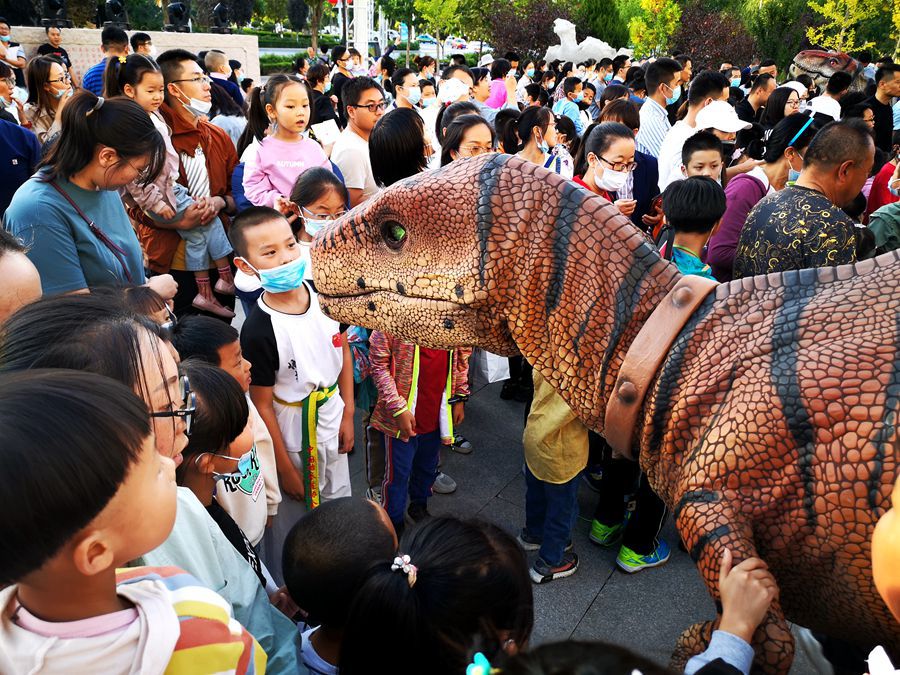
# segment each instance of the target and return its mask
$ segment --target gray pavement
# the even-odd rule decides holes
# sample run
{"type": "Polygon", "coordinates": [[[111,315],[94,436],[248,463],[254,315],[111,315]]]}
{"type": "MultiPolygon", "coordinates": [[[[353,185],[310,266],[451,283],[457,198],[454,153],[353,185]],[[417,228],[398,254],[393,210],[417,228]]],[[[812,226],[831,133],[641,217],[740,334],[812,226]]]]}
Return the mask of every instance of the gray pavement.
{"type": "MultiPolygon", "coordinates": [[[[593,492],[583,484],[579,494],[581,517],[577,525],[574,540],[580,563],[576,575],[535,587],[535,624],[532,644],[569,639],[601,640],[625,646],[665,666],[680,633],[693,623],[714,617],[714,606],[689,556],[677,548],[677,535],[670,520],[662,533],[672,546],[673,553],[667,565],[629,576],[615,567],[616,549],[602,549],[589,541],[588,534],[595,501],[593,492]]],[[[522,473],[523,404],[499,399],[500,383],[494,384],[474,394],[467,405],[465,421],[460,430],[475,446],[474,452],[468,456],[446,451],[441,469],[456,480],[460,488],[453,495],[437,495],[429,501],[429,510],[436,515],[450,514],[488,519],[515,535],[523,525],[525,485],[522,473]]],[[[357,414],[356,449],[350,459],[353,494],[365,494],[366,484],[360,420],[357,414]]],[[[790,674],[805,675],[816,672],[799,652],[790,674]]]]}

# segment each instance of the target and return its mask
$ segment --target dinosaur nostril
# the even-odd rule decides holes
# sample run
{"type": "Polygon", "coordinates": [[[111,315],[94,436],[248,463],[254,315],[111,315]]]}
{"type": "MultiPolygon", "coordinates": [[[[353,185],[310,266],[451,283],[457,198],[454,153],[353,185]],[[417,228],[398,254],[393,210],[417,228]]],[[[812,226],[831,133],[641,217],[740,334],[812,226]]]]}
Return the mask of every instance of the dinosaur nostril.
{"type": "Polygon", "coordinates": [[[361,289],[365,289],[366,285],[365,281],[363,277],[359,277],[356,282],[357,286],[361,289]]]}
{"type": "Polygon", "coordinates": [[[462,298],[464,294],[464,291],[461,285],[457,284],[454,290],[454,291],[456,295],[458,298],[462,298]]]}
{"type": "Polygon", "coordinates": [[[374,302],[373,301],[369,301],[367,305],[368,310],[373,312],[376,310],[376,306],[374,302]]]}
{"type": "Polygon", "coordinates": [[[455,326],[454,321],[450,319],[445,319],[443,323],[444,328],[448,330],[452,330],[455,326]]]}
{"type": "Polygon", "coordinates": [[[406,295],[406,291],[405,286],[401,282],[397,282],[397,292],[402,295],[406,295]]]}

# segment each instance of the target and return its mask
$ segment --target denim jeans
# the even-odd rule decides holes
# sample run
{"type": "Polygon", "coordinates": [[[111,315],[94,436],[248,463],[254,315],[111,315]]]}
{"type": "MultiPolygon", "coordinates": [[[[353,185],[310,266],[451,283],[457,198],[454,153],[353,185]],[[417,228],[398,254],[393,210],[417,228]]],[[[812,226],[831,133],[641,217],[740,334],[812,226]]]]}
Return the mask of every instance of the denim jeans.
{"type": "Polygon", "coordinates": [[[432,432],[411,437],[407,442],[384,434],[385,466],[382,490],[382,503],[392,522],[402,527],[408,494],[410,503],[424,505],[432,493],[432,489],[437,473],[441,443],[441,432],[437,430],[432,432]]]}
{"type": "Polygon", "coordinates": [[[554,484],[537,479],[526,465],[525,469],[526,487],[526,516],[525,531],[528,536],[542,541],[539,556],[552,567],[562,562],[564,551],[571,539],[572,530],[578,516],[577,493],[580,473],[566,483],[554,484]]]}

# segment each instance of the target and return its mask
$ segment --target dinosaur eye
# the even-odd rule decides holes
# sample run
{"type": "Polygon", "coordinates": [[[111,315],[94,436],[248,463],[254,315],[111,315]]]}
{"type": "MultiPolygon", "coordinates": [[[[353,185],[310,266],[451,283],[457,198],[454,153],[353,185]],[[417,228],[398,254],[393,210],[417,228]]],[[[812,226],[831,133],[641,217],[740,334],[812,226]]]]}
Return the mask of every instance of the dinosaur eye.
{"type": "Polygon", "coordinates": [[[399,250],[403,245],[406,240],[407,236],[406,228],[396,221],[386,221],[382,226],[382,235],[385,242],[388,247],[394,250],[399,250]]]}

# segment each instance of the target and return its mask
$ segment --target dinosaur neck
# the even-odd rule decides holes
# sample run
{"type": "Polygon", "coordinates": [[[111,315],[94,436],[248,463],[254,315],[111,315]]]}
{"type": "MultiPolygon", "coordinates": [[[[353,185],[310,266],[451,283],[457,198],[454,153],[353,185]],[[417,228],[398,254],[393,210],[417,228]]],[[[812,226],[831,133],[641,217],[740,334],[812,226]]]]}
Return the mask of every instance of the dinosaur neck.
{"type": "Polygon", "coordinates": [[[666,262],[638,230],[612,206],[594,196],[585,200],[592,222],[578,221],[570,228],[538,223],[525,241],[535,242],[520,254],[517,269],[513,271],[519,281],[508,316],[511,335],[525,358],[559,391],[576,414],[593,430],[602,432],[606,403],[627,350],[645,321],[680,276],[674,265],[666,262]]]}

